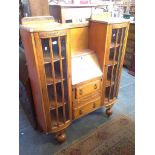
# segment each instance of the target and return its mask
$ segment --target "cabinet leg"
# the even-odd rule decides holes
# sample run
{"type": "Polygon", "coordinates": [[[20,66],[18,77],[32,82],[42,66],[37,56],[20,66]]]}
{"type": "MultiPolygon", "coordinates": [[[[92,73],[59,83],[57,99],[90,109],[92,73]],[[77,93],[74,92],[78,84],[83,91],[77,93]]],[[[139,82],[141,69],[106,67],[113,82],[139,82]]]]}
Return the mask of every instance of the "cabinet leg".
{"type": "Polygon", "coordinates": [[[64,130],[57,132],[55,137],[56,139],[59,143],[63,143],[66,139],[66,135],[64,130]]]}
{"type": "Polygon", "coordinates": [[[106,114],[108,117],[112,115],[112,107],[106,109],[106,114]]]}

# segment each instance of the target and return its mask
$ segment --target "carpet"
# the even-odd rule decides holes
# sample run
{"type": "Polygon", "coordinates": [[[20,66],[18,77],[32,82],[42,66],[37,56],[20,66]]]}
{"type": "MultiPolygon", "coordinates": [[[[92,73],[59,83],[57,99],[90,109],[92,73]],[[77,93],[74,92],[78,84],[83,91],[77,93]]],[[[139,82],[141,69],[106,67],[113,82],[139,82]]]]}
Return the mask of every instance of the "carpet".
{"type": "Polygon", "coordinates": [[[135,125],[133,121],[129,118],[128,117],[123,115],[119,115],[118,117],[111,119],[113,120],[108,121],[95,129],[95,130],[89,133],[89,134],[74,142],[68,146],[59,151],[60,152],[55,153],[55,155],[134,155],[135,153],[135,125]]]}

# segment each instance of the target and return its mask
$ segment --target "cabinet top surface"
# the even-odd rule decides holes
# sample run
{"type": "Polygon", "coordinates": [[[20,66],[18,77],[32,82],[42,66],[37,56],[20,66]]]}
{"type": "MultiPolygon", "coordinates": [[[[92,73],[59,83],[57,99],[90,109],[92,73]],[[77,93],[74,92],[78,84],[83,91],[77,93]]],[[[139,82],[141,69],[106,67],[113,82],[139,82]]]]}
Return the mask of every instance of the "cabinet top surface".
{"type": "MultiPolygon", "coordinates": [[[[24,29],[29,32],[41,32],[63,30],[71,29],[72,28],[85,27],[89,25],[89,23],[88,21],[84,22],[72,23],[63,23],[63,24],[55,22],[53,18],[50,16],[43,16],[41,17],[37,16],[39,17],[35,16],[37,17],[24,17],[22,20],[22,25],[20,25],[20,28],[24,29]]],[[[97,19],[93,18],[95,19],[91,19],[91,21],[96,22],[110,24],[114,24],[118,23],[129,22],[129,20],[121,18],[105,18],[97,19]]]]}
{"type": "Polygon", "coordinates": [[[90,20],[92,21],[101,23],[112,24],[126,23],[131,21],[129,19],[119,18],[109,17],[107,18],[102,18],[98,19],[100,18],[94,18],[90,20]]]}
{"type": "Polygon", "coordinates": [[[66,23],[62,24],[54,21],[53,17],[51,16],[36,16],[32,17],[24,17],[22,20],[22,25],[19,26],[21,27],[19,28],[24,29],[29,32],[41,32],[61,30],[66,30],[66,29],[82,27],[88,26],[88,21],[79,23],[80,22],[76,23],[66,23]]]}

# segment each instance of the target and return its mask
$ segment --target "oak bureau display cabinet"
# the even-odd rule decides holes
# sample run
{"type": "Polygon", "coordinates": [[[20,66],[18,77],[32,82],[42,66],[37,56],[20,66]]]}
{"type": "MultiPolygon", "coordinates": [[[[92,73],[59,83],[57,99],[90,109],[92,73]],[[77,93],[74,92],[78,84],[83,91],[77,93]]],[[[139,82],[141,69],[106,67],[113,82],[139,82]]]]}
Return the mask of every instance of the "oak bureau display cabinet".
{"type": "Polygon", "coordinates": [[[72,24],[62,24],[54,22],[50,16],[43,17],[26,17],[22,19],[22,25],[20,25],[20,31],[24,47],[32,90],[32,92],[36,116],[39,127],[46,133],[56,133],[56,138],[59,142],[63,142],[66,138],[64,131],[73,121],[95,110],[104,106],[107,108],[106,113],[109,117],[112,113],[111,107],[116,101],[118,94],[121,72],[125,51],[129,25],[128,20],[119,19],[97,20],[93,19],[89,22],[72,24]]]}

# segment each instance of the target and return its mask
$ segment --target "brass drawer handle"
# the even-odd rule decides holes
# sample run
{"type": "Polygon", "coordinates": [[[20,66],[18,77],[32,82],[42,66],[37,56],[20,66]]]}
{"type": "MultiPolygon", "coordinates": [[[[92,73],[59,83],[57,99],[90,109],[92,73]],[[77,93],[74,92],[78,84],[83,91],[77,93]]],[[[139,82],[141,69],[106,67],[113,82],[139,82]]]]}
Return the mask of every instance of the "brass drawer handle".
{"type": "Polygon", "coordinates": [[[84,94],[83,93],[82,89],[80,89],[79,92],[80,95],[84,94]]]}
{"type": "Polygon", "coordinates": [[[97,89],[97,84],[95,84],[94,87],[94,89],[97,89]]]}
{"type": "Polygon", "coordinates": [[[81,116],[83,113],[83,112],[80,108],[79,113],[81,116]]]}
{"type": "Polygon", "coordinates": [[[96,108],[96,103],[93,103],[93,108],[96,108]]]}

